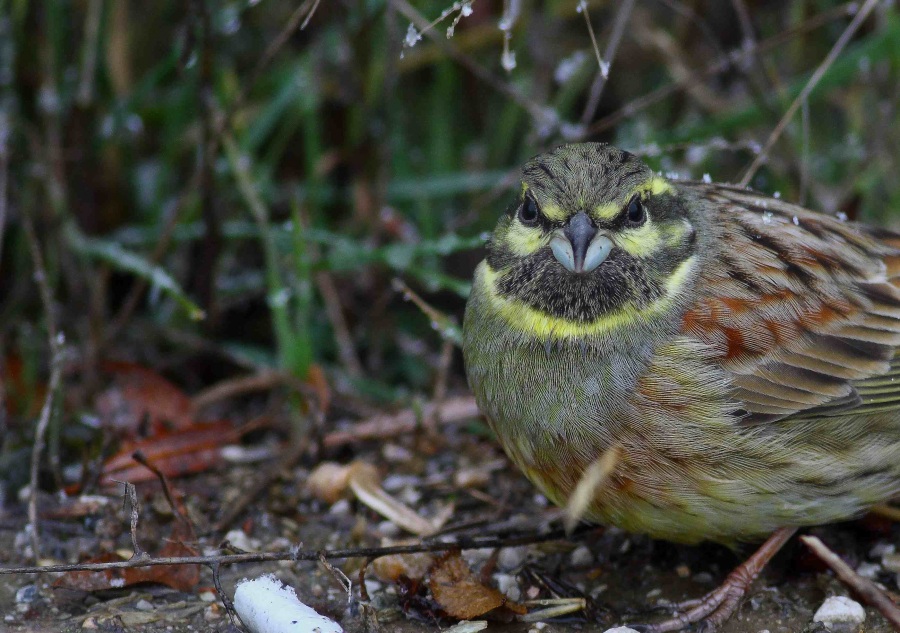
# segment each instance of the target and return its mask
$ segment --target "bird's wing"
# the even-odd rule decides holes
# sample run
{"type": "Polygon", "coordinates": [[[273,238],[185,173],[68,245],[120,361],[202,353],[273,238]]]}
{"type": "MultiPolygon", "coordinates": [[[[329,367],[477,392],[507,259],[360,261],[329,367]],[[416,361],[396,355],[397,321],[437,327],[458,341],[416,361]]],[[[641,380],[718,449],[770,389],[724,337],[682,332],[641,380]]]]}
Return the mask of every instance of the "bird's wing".
{"type": "Polygon", "coordinates": [[[699,194],[712,200],[721,226],[719,263],[707,266],[697,284],[697,299],[683,315],[683,330],[714,348],[722,365],[733,376],[734,398],[745,404],[747,424],[795,416],[835,414],[849,410],[900,407],[900,360],[894,353],[900,342],[900,237],[813,212],[742,189],[718,185],[695,184],[699,194]]]}

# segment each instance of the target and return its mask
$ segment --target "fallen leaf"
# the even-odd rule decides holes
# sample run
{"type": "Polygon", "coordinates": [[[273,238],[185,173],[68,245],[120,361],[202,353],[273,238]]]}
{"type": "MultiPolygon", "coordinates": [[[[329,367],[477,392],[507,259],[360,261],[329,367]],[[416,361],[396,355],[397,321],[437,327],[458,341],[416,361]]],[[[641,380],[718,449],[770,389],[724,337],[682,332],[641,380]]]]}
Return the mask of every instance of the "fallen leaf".
{"type": "Polygon", "coordinates": [[[433,564],[435,559],[432,555],[425,553],[413,553],[411,554],[399,554],[383,556],[378,558],[372,562],[371,567],[377,578],[384,582],[397,582],[402,576],[412,580],[420,580],[424,578],[433,564]]]}
{"type": "Polygon", "coordinates": [[[240,433],[228,420],[208,423],[203,423],[184,430],[164,432],[155,436],[123,443],[119,451],[104,464],[101,485],[107,486],[122,481],[138,483],[155,479],[155,475],[148,469],[133,461],[132,455],[137,451],[141,452],[168,477],[176,477],[203,472],[223,462],[221,451],[223,447],[239,439],[240,433]]]}
{"type": "Polygon", "coordinates": [[[503,619],[512,614],[524,615],[528,609],[511,601],[501,592],[482,583],[457,552],[451,552],[439,559],[429,572],[429,588],[435,600],[448,615],[455,618],[467,620],[481,616],[501,607],[508,613],[499,612],[492,614],[503,619]]]}
{"type": "Polygon", "coordinates": [[[101,369],[112,377],[112,384],[97,397],[96,408],[105,427],[116,429],[122,436],[131,437],[137,436],[146,422],[151,433],[164,429],[185,429],[193,423],[193,410],[190,398],[173,383],[152,369],[133,363],[114,361],[106,361],[101,364],[101,369]]]}

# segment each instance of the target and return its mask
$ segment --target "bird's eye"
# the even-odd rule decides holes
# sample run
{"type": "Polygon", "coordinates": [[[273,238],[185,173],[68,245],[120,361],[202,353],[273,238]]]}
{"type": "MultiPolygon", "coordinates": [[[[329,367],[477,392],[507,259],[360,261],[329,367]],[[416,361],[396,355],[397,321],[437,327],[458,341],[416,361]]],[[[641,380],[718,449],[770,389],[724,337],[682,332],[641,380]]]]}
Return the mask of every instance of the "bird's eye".
{"type": "Polygon", "coordinates": [[[638,196],[634,196],[629,203],[626,212],[626,219],[629,225],[634,226],[641,226],[646,220],[646,213],[643,204],[638,196]]]}
{"type": "Polygon", "coordinates": [[[526,225],[534,225],[538,222],[539,214],[537,204],[531,195],[526,194],[519,210],[519,220],[526,225]]]}

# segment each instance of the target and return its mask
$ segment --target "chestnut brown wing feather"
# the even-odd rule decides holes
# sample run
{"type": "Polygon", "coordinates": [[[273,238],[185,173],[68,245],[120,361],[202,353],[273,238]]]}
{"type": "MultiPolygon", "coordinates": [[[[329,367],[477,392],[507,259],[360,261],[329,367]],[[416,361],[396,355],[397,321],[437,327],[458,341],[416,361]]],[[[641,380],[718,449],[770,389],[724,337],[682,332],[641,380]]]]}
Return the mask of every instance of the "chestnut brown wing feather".
{"type": "Polygon", "coordinates": [[[742,189],[697,183],[690,186],[711,203],[721,228],[718,265],[706,266],[697,284],[698,299],[683,316],[683,330],[716,349],[720,363],[732,374],[733,397],[744,404],[747,424],[800,415],[831,415],[853,410],[900,407],[900,361],[895,361],[895,351],[900,342],[900,236],[845,222],[742,189]],[[891,379],[896,372],[896,386],[891,379]]]}

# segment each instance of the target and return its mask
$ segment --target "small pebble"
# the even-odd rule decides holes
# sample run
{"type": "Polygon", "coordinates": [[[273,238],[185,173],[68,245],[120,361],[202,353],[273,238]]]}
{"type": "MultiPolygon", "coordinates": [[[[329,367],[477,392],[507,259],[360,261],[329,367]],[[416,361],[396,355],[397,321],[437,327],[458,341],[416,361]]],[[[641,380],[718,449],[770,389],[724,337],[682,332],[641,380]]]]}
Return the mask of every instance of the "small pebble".
{"type": "Polygon", "coordinates": [[[886,555],[895,553],[896,549],[896,545],[886,542],[881,542],[870,548],[869,557],[875,559],[879,559],[886,555]]]}
{"type": "Polygon", "coordinates": [[[494,574],[493,577],[496,583],[498,590],[507,596],[511,600],[515,602],[519,601],[521,597],[521,591],[515,576],[508,574],[494,574]]]}
{"type": "Polygon", "coordinates": [[[38,596],[38,591],[36,585],[30,584],[21,588],[16,592],[15,601],[17,604],[30,603],[35,601],[38,596]]]}
{"type": "Polygon", "coordinates": [[[590,549],[584,545],[580,545],[570,553],[569,558],[571,564],[576,567],[585,567],[591,565],[594,561],[594,556],[590,549]]]}
{"type": "Polygon", "coordinates": [[[874,563],[864,562],[857,567],[856,571],[859,576],[869,579],[876,579],[881,569],[880,565],[874,563]]]}
{"type": "Polygon", "coordinates": [[[826,599],[816,612],[813,618],[813,622],[822,622],[827,628],[831,629],[834,625],[842,623],[851,624],[862,624],[865,620],[865,612],[862,606],[857,602],[845,596],[833,596],[826,599]]]}
{"type": "Polygon", "coordinates": [[[894,572],[900,572],[900,554],[896,553],[890,553],[883,556],[882,557],[881,563],[883,567],[889,571],[894,572]]]}
{"type": "Polygon", "coordinates": [[[683,578],[689,578],[691,574],[691,569],[686,565],[683,564],[676,566],[675,571],[678,577],[683,578]]]}
{"type": "Polygon", "coordinates": [[[349,501],[346,499],[340,499],[332,505],[329,510],[329,514],[334,515],[346,515],[350,514],[351,507],[349,501]]]}
{"type": "Polygon", "coordinates": [[[140,599],[135,605],[135,609],[142,611],[153,611],[154,607],[151,602],[145,599],[140,599]]]}
{"type": "Polygon", "coordinates": [[[511,547],[501,549],[498,558],[498,567],[504,571],[511,571],[519,569],[525,562],[527,555],[527,547],[511,547]]]}
{"type": "Polygon", "coordinates": [[[209,622],[215,621],[221,619],[223,614],[222,610],[216,602],[207,606],[204,610],[203,615],[204,621],[209,622]]]}
{"type": "Polygon", "coordinates": [[[714,579],[711,573],[707,572],[699,572],[693,576],[693,581],[700,584],[708,584],[712,583],[714,579]]]}
{"type": "Polygon", "coordinates": [[[227,540],[235,547],[241,550],[250,552],[256,550],[259,546],[259,541],[256,539],[251,539],[247,533],[239,529],[235,529],[226,533],[225,538],[227,540]]]}
{"type": "Polygon", "coordinates": [[[399,537],[401,532],[400,527],[391,521],[385,520],[377,524],[377,529],[380,535],[384,537],[399,537]]]}
{"type": "Polygon", "coordinates": [[[603,633],[640,633],[637,631],[629,627],[625,626],[615,627],[615,628],[608,629],[603,633]]]}

